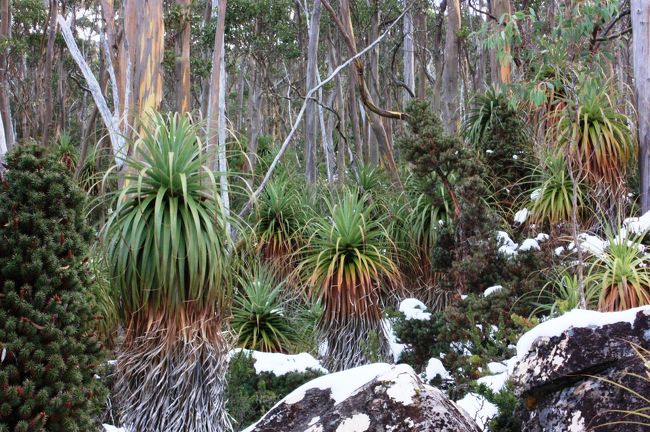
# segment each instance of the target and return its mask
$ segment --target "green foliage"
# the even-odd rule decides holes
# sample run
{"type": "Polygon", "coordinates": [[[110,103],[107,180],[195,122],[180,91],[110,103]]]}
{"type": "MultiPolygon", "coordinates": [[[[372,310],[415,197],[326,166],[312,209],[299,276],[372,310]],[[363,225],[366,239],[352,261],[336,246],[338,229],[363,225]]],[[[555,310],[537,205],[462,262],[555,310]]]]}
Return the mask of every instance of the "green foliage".
{"type": "Polygon", "coordinates": [[[496,393],[484,384],[480,384],[476,390],[477,394],[484,396],[486,400],[495,405],[499,413],[488,421],[488,432],[520,432],[522,427],[522,420],[516,413],[520,401],[514,392],[512,384],[508,382],[505,387],[496,393]]]}
{"type": "Polygon", "coordinates": [[[229,237],[226,231],[213,174],[204,164],[205,157],[197,136],[197,127],[191,125],[188,119],[177,115],[165,117],[156,115],[135,144],[135,157],[127,160],[129,170],[125,177],[125,185],[120,192],[115,210],[107,223],[108,261],[111,279],[118,292],[123,312],[129,318],[134,312],[145,316],[150,312],[163,311],[173,317],[176,310],[186,308],[189,302],[199,307],[213,308],[215,304],[224,304],[229,295],[227,253],[229,237]]]}
{"type": "Polygon", "coordinates": [[[309,212],[304,196],[298,189],[297,185],[284,176],[279,176],[270,181],[260,196],[253,217],[254,231],[257,237],[258,249],[264,259],[272,262],[274,267],[278,269],[285,277],[293,268],[294,255],[304,244],[304,230],[309,218],[309,212]]]}
{"type": "Polygon", "coordinates": [[[529,176],[531,172],[532,143],[527,128],[517,107],[513,107],[506,93],[490,87],[484,94],[475,97],[464,124],[465,137],[479,152],[480,157],[484,160],[491,179],[492,188],[499,202],[503,204],[511,203],[521,192],[521,180],[529,176]]]}
{"type": "MultiPolygon", "coordinates": [[[[556,274],[554,278],[545,284],[543,288],[537,295],[536,302],[537,308],[531,313],[535,315],[540,314],[556,317],[579,307],[580,300],[578,275],[569,271],[569,269],[564,269],[556,274]]],[[[589,309],[596,306],[598,295],[597,287],[593,284],[585,283],[584,285],[586,302],[589,309]]]]}
{"type": "Polygon", "coordinates": [[[66,168],[53,157],[47,155],[45,147],[20,146],[7,156],[8,169],[0,186],[0,430],[21,432],[44,431],[58,432],[94,431],[93,418],[102,408],[105,389],[94,377],[102,357],[99,343],[94,333],[94,310],[89,302],[91,286],[88,264],[88,247],[94,237],[83,216],[84,195],[73,183],[66,168]]]}
{"type": "Polygon", "coordinates": [[[238,339],[238,346],[244,348],[267,352],[287,351],[290,345],[296,343],[298,336],[289,313],[286,302],[282,300],[281,295],[284,285],[284,281],[276,282],[276,276],[268,269],[262,266],[255,266],[250,270],[245,272],[244,276],[239,278],[239,293],[235,296],[232,312],[232,327],[238,339]]]}
{"type": "Polygon", "coordinates": [[[647,266],[647,258],[642,244],[643,236],[630,233],[626,235],[615,234],[613,229],[609,228],[606,230],[608,246],[601,255],[594,256],[587,277],[587,283],[595,285],[599,293],[598,308],[604,311],[618,311],[650,304],[650,271],[647,266]]]}
{"type": "MultiPolygon", "coordinates": [[[[530,211],[529,222],[537,224],[547,223],[553,225],[572,220],[573,202],[573,183],[570,177],[565,156],[561,153],[549,153],[541,166],[537,168],[532,181],[531,201],[528,207],[530,211]]],[[[577,188],[577,210],[578,221],[586,214],[585,195],[586,186],[577,179],[578,183],[577,188]]]]}
{"type": "Polygon", "coordinates": [[[315,218],[309,227],[314,234],[306,249],[299,269],[312,297],[323,305],[323,314],[318,325],[319,336],[328,340],[330,361],[327,369],[336,370],[359,365],[363,357],[358,345],[371,331],[378,331],[382,317],[381,305],[382,289],[395,286],[399,278],[399,271],[392,258],[394,249],[381,219],[373,217],[374,208],[366,196],[359,197],[356,193],[345,191],[334,204],[328,203],[329,215],[315,218]]]}
{"type": "Polygon", "coordinates": [[[619,186],[623,182],[626,171],[636,152],[635,141],[629,127],[632,121],[616,109],[609,95],[611,88],[599,80],[583,77],[574,99],[568,96],[552,114],[555,118],[556,126],[551,132],[550,140],[559,144],[576,163],[585,174],[587,180],[593,184],[603,182],[611,187],[619,186]]]}
{"type": "Polygon", "coordinates": [[[278,401],[303,384],[323,374],[318,371],[309,371],[302,373],[293,372],[278,376],[268,372],[256,373],[254,366],[254,361],[250,355],[244,352],[239,352],[231,358],[227,375],[227,409],[234,422],[235,430],[242,430],[250,424],[256,421],[274,406],[278,401]]]}

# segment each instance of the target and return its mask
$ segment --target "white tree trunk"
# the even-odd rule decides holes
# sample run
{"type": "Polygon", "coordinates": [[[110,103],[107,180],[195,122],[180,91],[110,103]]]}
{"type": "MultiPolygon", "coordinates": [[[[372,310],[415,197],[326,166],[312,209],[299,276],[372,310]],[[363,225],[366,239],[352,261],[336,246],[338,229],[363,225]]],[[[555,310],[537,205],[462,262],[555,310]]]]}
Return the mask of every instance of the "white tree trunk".
{"type": "MultiPolygon", "coordinates": [[[[309,36],[307,57],[306,88],[308,91],[316,87],[318,82],[318,47],[321,11],[321,4],[320,0],[314,0],[313,5],[312,14],[309,21],[309,36]]],[[[308,184],[313,184],[316,180],[316,159],[317,105],[315,101],[311,100],[307,100],[307,104],[305,116],[305,173],[308,184]]]]}
{"type": "MultiPolygon", "coordinates": [[[[403,55],[404,71],[404,83],[411,91],[415,92],[415,82],[414,65],[415,61],[414,54],[413,21],[413,16],[411,10],[409,10],[404,17],[403,25],[404,39],[403,47],[404,47],[403,55]]],[[[403,90],[403,105],[405,108],[411,99],[411,95],[407,90],[403,90]]],[[[409,7],[409,2],[405,0],[405,7],[409,7]]]]}
{"type": "Polygon", "coordinates": [[[8,149],[2,115],[0,115],[0,179],[4,171],[4,167],[3,165],[6,153],[7,153],[8,149]]]}
{"type": "Polygon", "coordinates": [[[98,82],[81,53],[72,34],[69,24],[60,14],[57,18],[64,39],[73,58],[81,70],[88,85],[88,87],[107,129],[113,150],[116,165],[120,169],[124,163],[126,155],[126,150],[123,137],[120,133],[119,128],[119,119],[113,117],[109,109],[98,82]]]}
{"type": "Polygon", "coordinates": [[[641,208],[643,213],[650,211],[650,0],[631,0],[631,14],[633,33],[633,62],[637,104],[638,124],[640,188],[641,208]]]}

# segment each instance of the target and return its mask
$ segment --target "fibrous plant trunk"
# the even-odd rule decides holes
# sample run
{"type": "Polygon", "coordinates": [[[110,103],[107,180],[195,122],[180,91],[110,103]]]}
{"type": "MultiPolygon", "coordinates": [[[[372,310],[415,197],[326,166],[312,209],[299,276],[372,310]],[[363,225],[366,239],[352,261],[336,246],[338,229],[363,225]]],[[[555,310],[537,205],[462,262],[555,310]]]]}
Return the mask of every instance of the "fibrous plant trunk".
{"type": "MultiPolygon", "coordinates": [[[[382,361],[388,358],[390,352],[390,348],[382,322],[382,315],[378,292],[359,302],[354,302],[349,299],[343,299],[347,306],[341,309],[334,305],[324,304],[325,312],[317,324],[317,339],[320,346],[326,348],[323,364],[330,372],[345,370],[376,361],[382,361]],[[335,311],[334,315],[326,311],[335,311]]],[[[329,297],[329,301],[336,301],[337,297],[329,297]]],[[[327,297],[325,303],[329,302],[327,297]]]]}
{"type": "Polygon", "coordinates": [[[225,410],[224,390],[229,345],[221,332],[221,322],[215,315],[204,312],[194,313],[185,310],[172,320],[161,317],[149,317],[143,316],[133,319],[126,333],[126,338],[118,358],[116,389],[121,409],[121,419],[128,432],[151,432],[174,431],[203,432],[222,432],[231,430],[230,422],[225,410]]]}

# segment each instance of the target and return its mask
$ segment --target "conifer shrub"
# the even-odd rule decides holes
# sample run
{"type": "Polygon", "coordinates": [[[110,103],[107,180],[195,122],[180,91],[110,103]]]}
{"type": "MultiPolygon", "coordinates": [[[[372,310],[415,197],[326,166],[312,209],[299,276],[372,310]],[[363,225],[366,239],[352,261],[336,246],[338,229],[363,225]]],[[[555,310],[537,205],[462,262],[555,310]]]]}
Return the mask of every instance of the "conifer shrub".
{"type": "Polygon", "coordinates": [[[280,400],[300,386],[322,375],[320,371],[308,369],[304,372],[292,372],[279,376],[269,372],[256,373],[254,365],[255,361],[250,354],[242,350],[231,358],[227,374],[227,410],[233,421],[234,431],[242,430],[259,419],[280,400]]]}
{"type": "Polygon", "coordinates": [[[101,346],[94,334],[94,317],[89,300],[89,279],[87,269],[87,253],[92,234],[83,217],[84,195],[73,183],[66,168],[46,153],[43,147],[27,146],[18,148],[7,157],[7,170],[0,182],[0,432],[68,432],[97,430],[92,418],[101,408],[105,394],[102,384],[94,377],[101,360],[101,346]]]}

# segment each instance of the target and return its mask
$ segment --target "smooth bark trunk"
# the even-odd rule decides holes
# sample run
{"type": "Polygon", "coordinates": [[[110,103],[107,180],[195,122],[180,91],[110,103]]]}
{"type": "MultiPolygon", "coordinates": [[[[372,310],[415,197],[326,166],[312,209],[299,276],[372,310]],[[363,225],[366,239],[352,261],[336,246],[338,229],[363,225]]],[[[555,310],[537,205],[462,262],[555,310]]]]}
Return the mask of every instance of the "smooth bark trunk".
{"type": "Polygon", "coordinates": [[[460,117],[459,112],[459,76],[460,72],[459,63],[459,43],[458,36],[461,26],[460,5],[459,0],[449,0],[447,8],[447,26],[445,46],[445,59],[442,78],[443,84],[443,122],[446,133],[451,134],[455,134],[458,129],[460,117]]]}
{"type": "Polygon", "coordinates": [[[638,119],[638,130],[640,189],[641,206],[642,214],[650,210],[650,2],[646,0],[631,0],[631,15],[633,31],[633,61],[638,119]]]}

